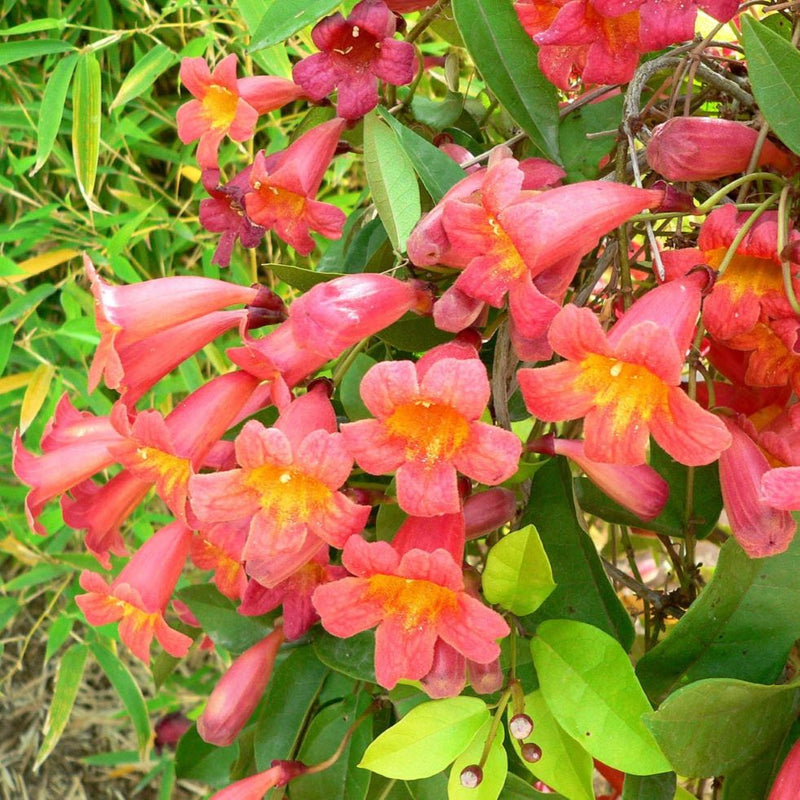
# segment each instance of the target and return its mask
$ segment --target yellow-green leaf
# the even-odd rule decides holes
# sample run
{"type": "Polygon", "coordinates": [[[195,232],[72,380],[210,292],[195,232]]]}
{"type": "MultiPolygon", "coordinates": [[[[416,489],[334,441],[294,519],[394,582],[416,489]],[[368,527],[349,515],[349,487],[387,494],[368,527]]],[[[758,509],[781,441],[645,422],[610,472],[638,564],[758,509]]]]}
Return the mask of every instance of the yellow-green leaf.
{"type": "Polygon", "coordinates": [[[136,63],[124,80],[115,98],[109,107],[109,111],[121,107],[147,90],[157,79],[161,75],[177,61],[177,55],[165,45],[159,43],[136,63]]]}
{"type": "Polygon", "coordinates": [[[74,645],[65,652],[58,666],[54,693],[44,726],[44,739],[36,757],[33,768],[35,772],[53,750],[67,725],[82,679],[88,649],[87,645],[74,645]]]}
{"type": "Polygon", "coordinates": [[[78,59],[78,54],[72,53],[60,60],[57,64],[47,83],[42,98],[37,129],[37,154],[36,162],[31,174],[35,174],[46,162],[51,152],[62,122],[65,101],[67,93],[78,59]]]}
{"type": "Polygon", "coordinates": [[[92,198],[96,179],[99,151],[101,120],[101,72],[97,56],[92,52],[85,52],[80,55],[76,68],[73,89],[73,108],[72,149],[76,175],[82,195],[91,209],[97,211],[102,211],[92,198]]]}
{"type": "Polygon", "coordinates": [[[40,364],[33,372],[22,401],[20,415],[20,429],[23,434],[35,418],[46,398],[53,377],[55,373],[55,367],[51,364],[40,364]]]}
{"type": "Polygon", "coordinates": [[[3,283],[8,284],[17,283],[54,267],[72,259],[80,255],[80,251],[72,249],[65,249],[51,250],[20,262],[17,267],[24,272],[3,278],[3,283]]]}

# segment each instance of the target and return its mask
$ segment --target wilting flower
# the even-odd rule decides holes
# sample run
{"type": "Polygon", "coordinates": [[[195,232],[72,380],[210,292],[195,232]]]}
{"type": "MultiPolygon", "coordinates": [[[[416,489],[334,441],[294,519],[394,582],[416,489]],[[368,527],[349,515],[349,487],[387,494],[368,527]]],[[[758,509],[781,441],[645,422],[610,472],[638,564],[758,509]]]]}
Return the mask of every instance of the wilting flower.
{"type": "Polygon", "coordinates": [[[260,151],[256,156],[249,179],[252,190],[244,195],[245,208],[252,221],[266,229],[274,229],[278,236],[303,255],[308,255],[316,246],[308,232],[313,229],[331,240],[340,238],[346,217],[343,211],[334,205],[320,202],[315,199],[325,172],[333,157],[344,123],[343,119],[333,119],[306,132],[284,150],[269,156],[260,151]]]}
{"type": "Polygon", "coordinates": [[[561,310],[550,328],[549,339],[554,350],[566,359],[560,363],[536,369],[520,369],[517,376],[529,412],[548,422],[584,417],[585,455],[593,461],[635,465],[645,463],[649,434],[677,461],[692,467],[713,462],[732,440],[722,421],[692,401],[680,388],[684,357],[692,338],[699,309],[701,293],[694,275],[657,288],[640,297],[606,335],[591,310],[568,305],[561,310]]]}
{"type": "Polygon", "coordinates": [[[235,442],[238,469],[196,476],[190,479],[191,508],[202,523],[235,522],[250,518],[248,537],[243,553],[248,573],[266,586],[272,587],[284,580],[327,544],[341,547],[348,537],[363,530],[371,508],[355,504],[338,490],[350,475],[352,461],[336,428],[335,414],[321,385],[286,407],[273,428],[268,429],[256,421],[247,422],[235,442]]]}
{"type": "MultiPolygon", "coordinates": [[[[655,127],[646,149],[647,161],[651,168],[670,181],[707,181],[747,170],[759,136],[756,130],[740,122],[702,116],[704,117],[675,117],[655,127]]],[[[793,163],[789,155],[767,139],[760,149],[757,166],[772,166],[783,172],[790,172],[793,163]]]]}
{"type": "Polygon", "coordinates": [[[323,549],[316,553],[312,559],[270,590],[253,579],[249,582],[242,598],[242,602],[238,609],[239,613],[246,616],[257,616],[267,613],[282,604],[283,627],[286,638],[291,641],[300,638],[318,621],[319,617],[312,603],[313,592],[319,586],[347,575],[346,571],[341,567],[330,565],[327,552],[323,549]]]}
{"type": "Polygon", "coordinates": [[[170,628],[163,616],[178,579],[189,550],[191,532],[183,523],[176,521],[157,531],[137,552],[110,585],[97,573],[85,571],[81,574],[80,585],[88,593],[75,597],[89,624],[97,626],[119,621],[119,635],[122,640],[138,658],[149,664],[149,647],[154,636],[171,655],[178,657],[185,655],[192,642],[191,638],[170,628]]]}
{"type": "MultiPolygon", "coordinates": [[[[703,307],[703,322],[709,333],[717,339],[728,340],[751,331],[759,321],[765,318],[777,319],[794,317],[794,313],[786,297],[781,268],[781,255],[777,251],[777,213],[767,212],[758,218],[739,244],[725,271],[717,280],[703,307]]],[[[702,263],[716,269],[721,263],[743,224],[749,219],[751,212],[738,212],[732,204],[713,210],[702,227],[698,239],[698,247],[664,252],[662,258],[668,277],[684,275],[694,265],[702,263]]],[[[791,230],[790,243],[800,243],[800,232],[791,230]]],[[[796,293],[800,292],[800,282],[793,276],[792,281],[796,293]]],[[[800,265],[794,264],[791,271],[794,276],[800,265]]]]}
{"type": "Polygon", "coordinates": [[[383,362],[372,367],[361,381],[361,398],[375,418],[342,425],[342,430],[347,446],[360,466],[369,473],[379,475],[396,470],[398,504],[413,516],[432,516],[460,511],[461,505],[457,484],[457,471],[479,482],[494,485],[508,479],[516,471],[522,445],[512,432],[478,421],[489,401],[490,388],[485,368],[478,358],[458,359],[446,358],[422,366],[409,361],[383,362]]]}
{"type": "Polygon", "coordinates": [[[202,169],[218,167],[218,149],[223,138],[228,134],[233,141],[245,141],[253,136],[259,115],[278,108],[303,95],[303,90],[291,81],[273,76],[263,76],[237,80],[237,57],[232,54],[221,60],[212,73],[203,58],[183,58],[180,70],[181,81],[195,98],[181,106],[177,113],[178,136],[185,145],[200,138],[197,154],[198,163],[202,169]]]}
{"type": "Polygon", "coordinates": [[[200,201],[199,222],[208,231],[222,234],[211,263],[224,267],[229,266],[233,247],[238,239],[244,248],[254,248],[258,246],[266,233],[265,228],[254,223],[246,213],[244,198],[252,189],[250,185],[250,174],[253,167],[248,167],[224,185],[218,185],[219,177],[219,170],[203,170],[203,185],[212,197],[200,201]]]}
{"type": "Polygon", "coordinates": [[[441,640],[463,656],[481,664],[490,663],[500,655],[497,639],[507,636],[510,630],[502,617],[466,592],[460,566],[446,550],[410,550],[401,555],[387,542],[368,543],[354,535],[344,546],[343,564],[354,576],[320,586],[315,592],[313,600],[326,630],[335,636],[348,637],[376,626],[375,667],[377,682],[387,689],[393,688],[400,679],[420,680],[428,674],[434,665],[434,652],[437,641],[441,640]]]}
{"type": "Polygon", "coordinates": [[[312,55],[297,63],[293,69],[293,78],[312,100],[320,101],[338,86],[337,115],[345,119],[359,119],[378,104],[377,79],[396,85],[408,84],[414,79],[416,58],[414,46],[410,43],[393,39],[396,27],[396,17],[382,0],[361,0],[346,19],[338,12],[320,21],[312,31],[312,39],[321,52],[312,55]]]}
{"type": "Polygon", "coordinates": [[[277,627],[269,635],[237,657],[221,678],[211,693],[203,712],[197,721],[197,732],[204,741],[222,747],[232,744],[257,706],[271,677],[276,657],[285,638],[282,627],[277,627]]]}

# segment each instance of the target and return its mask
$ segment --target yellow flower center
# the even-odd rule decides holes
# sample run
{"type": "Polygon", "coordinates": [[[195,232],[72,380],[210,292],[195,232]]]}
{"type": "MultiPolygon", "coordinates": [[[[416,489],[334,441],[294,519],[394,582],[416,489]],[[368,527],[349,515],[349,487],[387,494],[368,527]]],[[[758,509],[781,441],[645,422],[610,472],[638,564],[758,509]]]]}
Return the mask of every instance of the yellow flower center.
{"type": "Polygon", "coordinates": [[[143,446],[138,448],[136,452],[140,463],[131,467],[133,473],[157,481],[159,491],[163,496],[167,497],[178,488],[186,486],[191,475],[190,460],[180,457],[156,448],[143,446]]]}
{"type": "Polygon", "coordinates": [[[512,281],[521,278],[527,270],[527,266],[513,241],[497,219],[489,217],[489,224],[492,230],[494,238],[491,248],[490,254],[498,259],[492,268],[491,272],[506,281],[512,281]]]}
{"type": "Polygon", "coordinates": [[[435,623],[443,612],[456,609],[458,604],[456,592],[426,580],[417,580],[388,575],[374,575],[368,579],[369,585],[365,599],[379,601],[388,616],[398,616],[403,618],[403,623],[406,630],[411,630],[427,624],[435,623]]]}
{"type": "Polygon", "coordinates": [[[308,522],[311,518],[325,509],[332,496],[332,490],[322,482],[293,468],[266,464],[248,472],[244,478],[245,485],[259,493],[260,506],[274,517],[278,526],[308,522]]]}
{"type": "Polygon", "coordinates": [[[227,88],[219,86],[210,86],[202,100],[204,114],[214,128],[229,129],[235,117],[239,98],[227,88]]]}
{"type": "MultiPolygon", "coordinates": [[[[724,273],[716,284],[729,287],[733,300],[737,300],[747,292],[752,292],[760,296],[770,291],[783,292],[783,285],[781,269],[777,264],[770,259],[763,259],[745,255],[735,254],[724,273]]],[[[714,268],[718,268],[727,251],[726,247],[705,252],[707,263],[714,268]]]]}
{"type": "Polygon", "coordinates": [[[419,460],[429,463],[451,460],[466,442],[469,437],[469,424],[463,415],[450,406],[423,400],[418,400],[398,406],[385,422],[386,428],[391,435],[404,441],[407,460],[419,460]]]}

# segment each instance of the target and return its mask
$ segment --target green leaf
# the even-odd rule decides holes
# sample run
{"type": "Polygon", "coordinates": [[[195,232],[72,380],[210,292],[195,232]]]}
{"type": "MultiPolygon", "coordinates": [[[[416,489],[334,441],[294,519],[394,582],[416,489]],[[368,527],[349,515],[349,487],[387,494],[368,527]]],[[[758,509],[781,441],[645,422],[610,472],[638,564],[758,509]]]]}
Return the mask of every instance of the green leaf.
{"type": "Polygon", "coordinates": [[[460,784],[460,775],[464,768],[479,763],[482,757],[485,745],[491,730],[492,722],[490,717],[476,734],[467,748],[455,761],[450,769],[447,791],[447,800],[497,800],[503,788],[508,770],[507,755],[503,745],[504,733],[502,726],[498,728],[491,743],[483,768],[483,780],[476,788],[466,788],[460,784]]]}
{"type": "Polygon", "coordinates": [[[771,683],[779,677],[791,648],[800,636],[800,584],[797,579],[800,568],[800,538],[796,537],[785,553],[762,559],[750,559],[732,538],[721,549],[717,565],[711,581],[666,638],[642,657],[635,668],[639,678],[652,701],[659,702],[680,687],[703,678],[726,677],[761,683],[771,683]]]}
{"type": "MultiPolygon", "coordinates": [[[[534,722],[534,730],[530,740],[540,746],[542,750],[541,760],[533,764],[521,759],[521,763],[539,779],[558,792],[571,800],[594,800],[593,781],[593,762],[588,752],[561,728],[548,707],[541,690],[537,690],[525,696],[525,711],[534,722]]],[[[521,758],[520,742],[512,737],[510,741],[514,749],[521,758]]],[[[513,716],[510,709],[507,716],[513,716]]]]}
{"type": "Polygon", "coordinates": [[[564,730],[581,744],[592,756],[615,768],[632,774],[643,775],[670,771],[671,767],[643,722],[641,717],[652,709],[636,677],[628,656],[617,640],[594,626],[570,620],[550,620],[541,624],[531,642],[531,649],[541,691],[552,714],[564,730]]]}
{"type": "Polygon", "coordinates": [[[268,769],[273,759],[290,759],[296,756],[301,734],[305,728],[308,716],[328,674],[328,668],[319,661],[311,647],[305,646],[294,651],[276,669],[268,686],[260,717],[256,726],[254,746],[256,763],[261,770],[268,769]]]}
{"type": "Polygon", "coordinates": [[[72,151],[76,174],[80,190],[87,204],[94,211],[100,210],[93,200],[93,195],[98,166],[101,122],[101,71],[97,57],[92,51],[81,53],[78,59],[73,87],[72,151]]]}
{"type": "Polygon", "coordinates": [[[150,88],[157,79],[178,60],[178,56],[164,44],[158,43],[137,62],[126,76],[115,98],[109,107],[109,111],[121,107],[150,88]]]}
{"type": "Polygon", "coordinates": [[[344,273],[322,272],[315,272],[309,269],[289,265],[269,263],[263,266],[269,270],[284,283],[303,292],[307,291],[317,284],[329,281],[338,277],[342,277],[344,273]]]}
{"type": "Polygon", "coordinates": [[[360,394],[360,383],[367,371],[378,362],[363,353],[359,353],[353,361],[341,382],[340,389],[340,399],[349,420],[354,421],[373,417],[364,403],[360,394]]]}
{"type": "Polygon", "coordinates": [[[0,52],[0,67],[24,59],[77,50],[72,44],[55,39],[36,39],[27,41],[3,42],[0,52]]]}
{"type": "MultiPolygon", "coordinates": [[[[67,639],[74,625],[75,621],[74,617],[63,614],[54,620],[49,629],[45,654],[45,661],[49,661],[67,639]]],[[[2,616],[0,613],[0,629],[2,629],[2,616]]]]}
{"type": "Polygon", "coordinates": [[[417,174],[434,202],[438,202],[451,187],[467,176],[464,170],[451,158],[437,147],[402,124],[393,117],[383,107],[377,107],[378,114],[391,127],[409,158],[417,174]]]}
{"type": "Polygon", "coordinates": [[[241,653],[261,640],[271,632],[273,625],[270,619],[263,617],[240,616],[233,602],[223,595],[212,585],[195,585],[183,589],[178,592],[179,599],[185,602],[201,624],[203,631],[220,647],[237,654],[241,653]]]}
{"type": "Polygon", "coordinates": [[[465,98],[462,93],[448,90],[444,99],[434,99],[416,93],[411,101],[412,110],[416,119],[420,122],[436,131],[440,131],[454,124],[460,117],[464,109],[465,98]]]}
{"type": "Polygon", "coordinates": [[[421,216],[419,188],[413,166],[394,132],[372,111],[364,117],[364,163],[367,180],[379,215],[395,250],[399,252],[405,251],[407,238],[421,216]]]}
{"type": "Polygon", "coordinates": [[[251,53],[280,43],[299,30],[315,22],[338,6],[340,0],[272,0],[265,4],[266,8],[256,31],[253,36],[253,43],[250,48],[251,53]]]}
{"type": "Polygon", "coordinates": [[[175,755],[175,767],[177,778],[202,781],[218,789],[231,783],[231,768],[238,756],[239,748],[237,743],[224,747],[207,744],[198,734],[194,725],[179,740],[175,755]]]}
{"type": "Polygon", "coordinates": [[[40,32],[58,29],[63,30],[67,22],[66,18],[56,18],[48,17],[32,20],[0,31],[0,36],[20,35],[29,33],[40,32]]]}
{"type": "Polygon", "coordinates": [[[8,302],[0,312],[0,325],[3,325],[20,317],[55,292],[57,287],[49,283],[41,284],[30,290],[16,296],[14,300],[8,302]]]}
{"type": "Polygon", "coordinates": [[[559,162],[558,137],[558,96],[555,87],[542,75],[537,66],[538,50],[520,24],[512,4],[506,0],[453,0],[453,12],[459,29],[470,54],[492,92],[545,156],[559,162]]]}
{"type": "Polygon", "coordinates": [[[539,607],[555,588],[551,568],[538,533],[533,525],[528,525],[503,537],[489,551],[486,566],[482,576],[483,591],[488,602],[500,605],[517,615],[531,614],[539,607]]]}
{"type": "Polygon", "coordinates": [[[624,96],[618,95],[601,102],[588,104],[570,113],[559,124],[559,147],[567,174],[567,181],[594,180],[599,176],[599,161],[616,146],[616,134],[622,114],[624,96]],[[593,134],[607,131],[611,131],[610,135],[599,137],[587,138],[587,134],[593,134]]]}
{"type": "Polygon", "coordinates": [[[634,639],[633,625],[626,610],[618,598],[606,575],[593,543],[577,519],[572,491],[572,479],[568,463],[562,458],[548,460],[535,474],[531,491],[531,501],[522,521],[523,524],[534,524],[545,548],[557,586],[540,608],[532,615],[523,618],[522,622],[526,630],[533,632],[542,620],[557,618],[581,620],[605,631],[618,639],[626,650],[630,649],[634,639]]]}
{"type": "Polygon", "coordinates": [[[390,778],[412,780],[432,776],[446,767],[468,746],[477,732],[490,716],[484,701],[464,696],[423,703],[413,709],[402,719],[372,742],[368,748],[359,766],[390,778]]]}
{"type": "MultiPolygon", "coordinates": [[[[299,777],[291,782],[291,800],[362,800],[366,797],[371,777],[369,773],[356,767],[373,736],[369,723],[365,723],[358,726],[348,740],[341,755],[333,765],[319,773],[299,777]]],[[[357,718],[370,706],[372,699],[368,691],[361,691],[338,702],[325,707],[312,721],[305,735],[299,755],[299,760],[309,764],[317,763],[329,757],[339,747],[357,718]]]]}
{"type": "Polygon", "coordinates": [[[793,152],[800,154],[800,84],[797,79],[800,74],[800,53],[792,43],[776,32],[761,24],[747,15],[743,15],[741,20],[745,55],[748,67],[748,73],[755,98],[770,127],[793,152]]]}
{"type": "Polygon", "coordinates": [[[140,757],[144,759],[151,737],[151,727],[147,707],[141,691],[136,681],[125,666],[116,655],[98,643],[94,643],[89,646],[93,654],[124,704],[136,731],[137,741],[140,757]]]}
{"type": "Polygon", "coordinates": [[[657,710],[646,715],[645,722],[678,774],[688,777],[701,777],[723,774],[745,763],[760,754],[772,751],[794,721],[800,704],[800,689],[797,684],[774,686],[764,686],[731,679],[709,679],[699,681],[672,694],[657,710]]]}
{"type": "Polygon", "coordinates": [[[622,800],[673,800],[677,785],[677,779],[674,771],[660,774],[646,776],[626,775],[624,780],[622,800]]]}
{"type": "Polygon", "coordinates": [[[403,351],[414,353],[423,352],[439,344],[452,340],[453,334],[437,329],[430,317],[422,317],[410,312],[401,319],[376,334],[383,341],[403,351]]]}
{"type": "Polygon", "coordinates": [[[37,129],[37,141],[36,162],[31,174],[35,174],[42,167],[49,157],[61,125],[68,88],[77,63],[78,54],[70,54],[58,62],[46,85],[42,98],[37,129]]]}
{"type": "Polygon", "coordinates": [[[545,794],[536,790],[527,782],[514,773],[509,773],[506,777],[505,784],[503,788],[502,800],[566,800],[561,794],[549,793],[545,794]]]}
{"type": "Polygon", "coordinates": [[[55,689],[43,728],[43,740],[35,759],[34,770],[38,769],[51,753],[65,729],[73,708],[82,681],[88,646],[82,645],[74,645],[65,652],[60,661],[57,669],[55,689]]]}
{"type": "Polygon", "coordinates": [[[375,683],[374,662],[375,639],[373,631],[366,631],[345,639],[333,636],[319,628],[314,634],[313,641],[314,650],[319,660],[335,671],[355,679],[375,683]]]}
{"type": "Polygon", "coordinates": [[[412,800],[440,800],[446,796],[448,779],[447,775],[442,771],[428,778],[411,781],[406,781],[404,784],[411,796],[412,800]]]}

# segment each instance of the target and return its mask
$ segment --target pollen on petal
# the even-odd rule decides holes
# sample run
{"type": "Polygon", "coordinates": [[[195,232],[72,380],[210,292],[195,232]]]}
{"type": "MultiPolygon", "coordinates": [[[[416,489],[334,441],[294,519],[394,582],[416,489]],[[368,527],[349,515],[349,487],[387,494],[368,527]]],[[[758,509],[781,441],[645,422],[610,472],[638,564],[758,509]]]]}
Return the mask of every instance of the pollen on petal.
{"type": "Polygon", "coordinates": [[[322,482],[295,469],[288,467],[266,464],[248,472],[244,479],[245,485],[259,492],[261,508],[270,514],[277,528],[297,523],[307,523],[310,517],[323,511],[332,498],[332,490],[322,482]]]}
{"type": "Polygon", "coordinates": [[[216,85],[210,85],[207,90],[202,102],[204,114],[213,127],[227,131],[233,122],[236,114],[239,98],[227,88],[216,85]]]}
{"type": "Polygon", "coordinates": [[[365,596],[368,600],[380,603],[386,615],[402,618],[404,629],[408,631],[427,625],[435,624],[443,613],[456,611],[458,607],[458,598],[455,592],[447,588],[425,580],[415,580],[389,575],[380,574],[371,576],[368,580],[368,587],[365,596]]]}
{"type": "Polygon", "coordinates": [[[470,426],[464,416],[450,406],[423,400],[417,400],[411,403],[399,405],[384,423],[390,435],[403,440],[406,448],[406,457],[410,460],[419,460],[430,463],[452,459],[459,451],[469,438],[470,426]]]}

